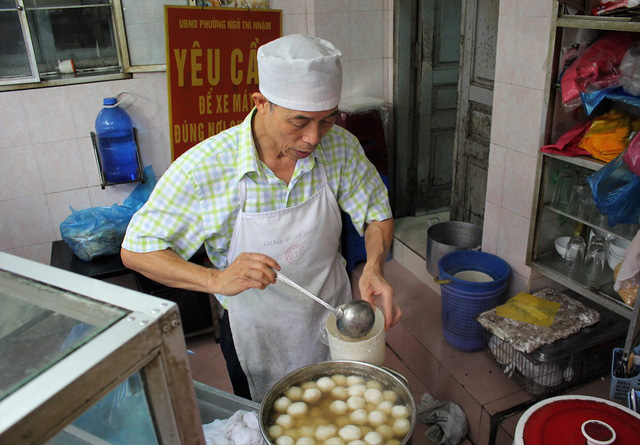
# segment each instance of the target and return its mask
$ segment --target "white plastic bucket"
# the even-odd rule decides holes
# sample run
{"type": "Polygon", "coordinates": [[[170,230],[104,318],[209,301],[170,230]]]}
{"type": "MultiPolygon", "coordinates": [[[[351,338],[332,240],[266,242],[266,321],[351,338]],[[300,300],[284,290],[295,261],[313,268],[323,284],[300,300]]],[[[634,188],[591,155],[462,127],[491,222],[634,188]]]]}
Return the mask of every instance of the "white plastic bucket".
{"type": "Polygon", "coordinates": [[[385,358],[385,346],[386,332],[384,328],[385,322],[383,313],[379,308],[375,308],[375,322],[371,332],[362,338],[354,339],[343,336],[337,328],[335,315],[332,313],[327,317],[326,326],[331,356],[331,360],[346,360],[366,362],[375,365],[382,365],[385,358]]]}

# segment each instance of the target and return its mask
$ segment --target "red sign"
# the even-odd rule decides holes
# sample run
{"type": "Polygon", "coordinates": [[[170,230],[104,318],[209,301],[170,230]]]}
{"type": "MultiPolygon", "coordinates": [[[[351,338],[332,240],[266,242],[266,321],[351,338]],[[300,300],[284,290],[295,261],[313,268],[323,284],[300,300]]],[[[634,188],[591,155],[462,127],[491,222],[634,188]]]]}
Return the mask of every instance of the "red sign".
{"type": "Polygon", "coordinates": [[[251,94],[258,91],[257,47],[281,36],[281,10],[186,7],[165,6],[166,58],[172,155],[172,160],[176,159],[190,148],[207,138],[242,122],[253,107],[251,94]]]}

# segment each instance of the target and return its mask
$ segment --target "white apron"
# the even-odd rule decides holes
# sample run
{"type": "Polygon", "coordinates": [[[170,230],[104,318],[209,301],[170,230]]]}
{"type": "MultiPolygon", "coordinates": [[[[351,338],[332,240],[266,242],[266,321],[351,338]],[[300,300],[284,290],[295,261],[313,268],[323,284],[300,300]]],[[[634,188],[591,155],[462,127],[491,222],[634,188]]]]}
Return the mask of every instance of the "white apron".
{"type": "MultiPolygon", "coordinates": [[[[342,226],[339,205],[328,185],[324,166],[318,162],[323,179],[322,187],[305,202],[287,209],[257,213],[243,212],[246,194],[245,177],[240,182],[241,207],[234,228],[228,255],[229,265],[241,252],[256,252],[268,255],[278,262],[284,275],[335,307],[352,299],[350,283],[338,249],[342,226]]],[[[259,403],[272,386],[288,373],[303,366],[331,359],[329,348],[321,340],[328,309],[284,283],[278,281],[264,290],[250,289],[228,299],[227,307],[235,348],[244,373],[247,377],[252,399],[259,403]]]]}

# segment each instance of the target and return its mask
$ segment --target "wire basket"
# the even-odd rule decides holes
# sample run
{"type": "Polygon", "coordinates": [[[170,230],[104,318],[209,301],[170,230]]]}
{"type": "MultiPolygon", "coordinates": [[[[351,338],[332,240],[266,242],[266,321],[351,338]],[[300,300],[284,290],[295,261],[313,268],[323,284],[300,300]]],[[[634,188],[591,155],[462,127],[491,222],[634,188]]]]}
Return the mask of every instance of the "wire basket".
{"type": "Polygon", "coordinates": [[[504,372],[535,399],[543,399],[564,389],[578,385],[606,374],[609,368],[609,360],[611,348],[622,345],[624,341],[624,335],[584,349],[571,351],[565,355],[549,361],[542,359],[543,355],[538,350],[530,353],[525,353],[518,351],[507,342],[501,340],[487,330],[485,338],[485,353],[491,358],[502,368],[504,372]]]}
{"type": "MultiPolygon", "coordinates": [[[[610,395],[610,399],[623,404],[627,404],[628,400],[628,394],[631,389],[638,390],[640,389],[640,374],[629,378],[619,378],[614,376],[614,369],[623,352],[623,348],[614,348],[611,365],[611,376],[610,395]]],[[[640,354],[640,347],[633,350],[635,355],[640,354]]]]}

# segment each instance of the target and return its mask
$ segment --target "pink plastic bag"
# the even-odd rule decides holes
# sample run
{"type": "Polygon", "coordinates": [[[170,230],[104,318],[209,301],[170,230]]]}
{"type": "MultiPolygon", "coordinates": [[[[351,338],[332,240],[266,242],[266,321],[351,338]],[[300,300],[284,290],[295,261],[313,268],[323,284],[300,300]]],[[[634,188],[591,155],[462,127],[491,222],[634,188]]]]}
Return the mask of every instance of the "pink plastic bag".
{"type": "Polygon", "coordinates": [[[630,171],[632,171],[635,175],[640,176],[640,138],[637,134],[628,145],[626,150],[623,155],[623,160],[627,165],[630,171]]]}

